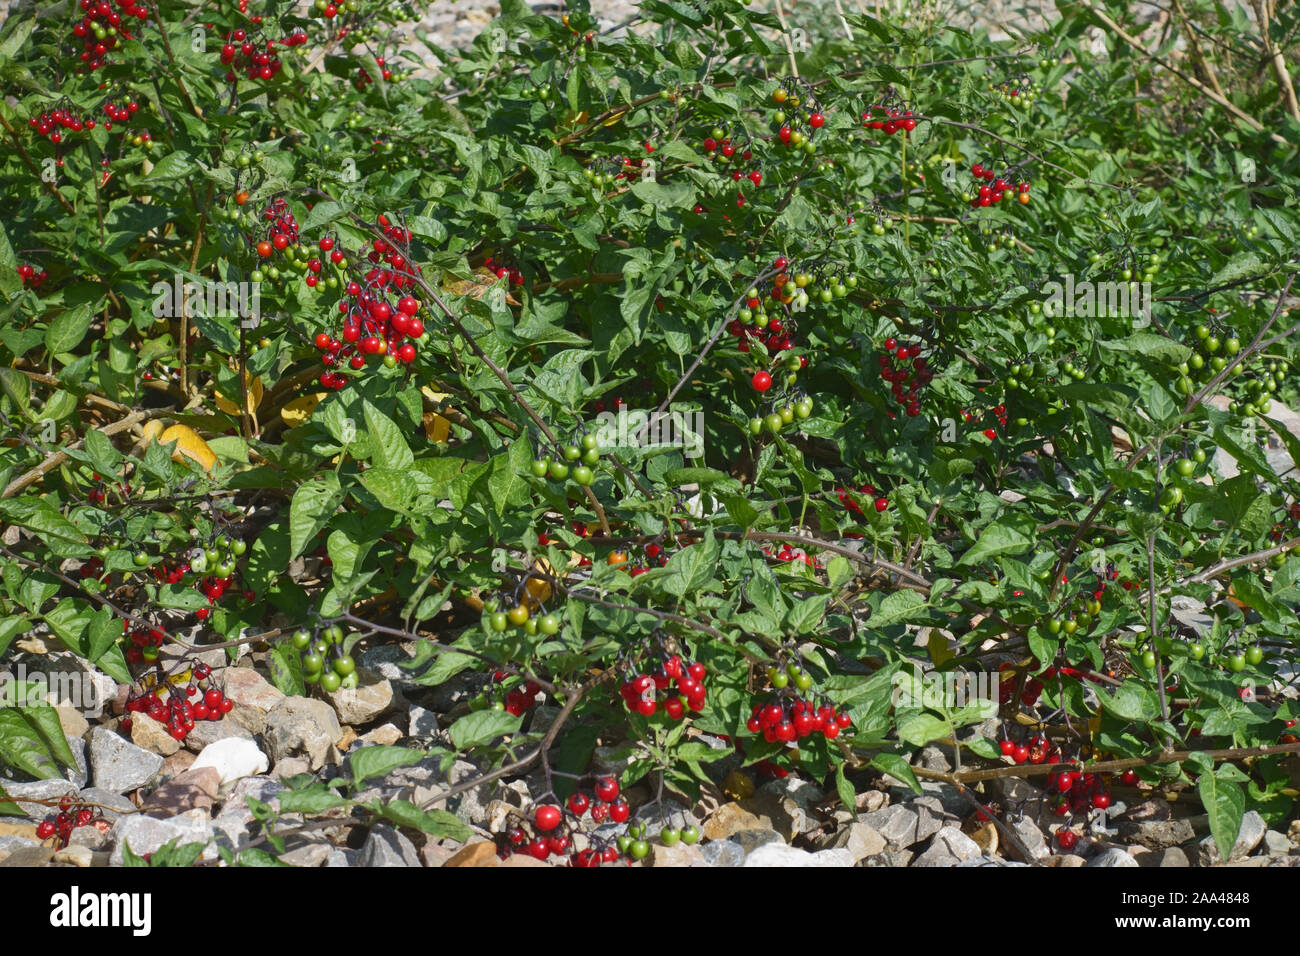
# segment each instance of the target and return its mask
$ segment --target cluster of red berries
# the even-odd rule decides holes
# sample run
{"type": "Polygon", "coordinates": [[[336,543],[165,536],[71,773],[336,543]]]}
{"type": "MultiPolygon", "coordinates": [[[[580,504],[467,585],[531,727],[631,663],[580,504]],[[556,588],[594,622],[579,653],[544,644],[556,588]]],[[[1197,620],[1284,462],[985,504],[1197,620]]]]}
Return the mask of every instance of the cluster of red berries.
{"type": "MultiPolygon", "coordinates": [[[[879,495],[874,485],[868,483],[862,485],[859,490],[861,494],[874,497],[873,506],[878,513],[888,510],[889,502],[887,498],[879,495]]],[[[848,489],[841,487],[836,490],[837,497],[845,508],[859,515],[863,513],[861,507],[852,497],[848,489]]]]}
{"type": "MultiPolygon", "coordinates": [[[[359,66],[354,84],[359,91],[364,91],[373,81],[371,75],[363,66],[359,66]]],[[[386,59],[382,56],[375,56],[375,63],[380,69],[380,74],[383,80],[387,82],[393,81],[394,74],[386,65],[386,59]]],[[[326,8],[326,16],[330,9],[334,9],[332,4],[326,8]]],[[[340,32],[342,37],[346,35],[346,30],[340,32]]]]}
{"type": "Polygon", "coordinates": [[[862,113],[861,118],[863,128],[868,128],[882,131],[891,136],[901,129],[906,135],[916,128],[917,123],[912,110],[901,110],[880,104],[873,104],[862,113]]]}
{"type": "Polygon", "coordinates": [[[119,38],[125,40],[132,39],[132,35],[125,25],[130,17],[142,21],[149,19],[149,10],[137,0],[117,0],[117,9],[107,0],[80,0],[79,7],[83,14],[82,19],[73,25],[72,32],[74,37],[83,41],[83,49],[79,56],[86,69],[93,70],[105,66],[107,54],[116,48],[119,38]]]}
{"type": "MultiPolygon", "coordinates": [[[[986,408],[981,415],[981,423],[991,411],[998,425],[1005,427],[1007,423],[1007,413],[1005,404],[1000,403],[990,409],[986,408]]],[[[997,436],[997,429],[991,426],[982,429],[982,433],[989,441],[994,441],[997,436]]],[[[960,412],[964,423],[970,424],[975,420],[974,416],[969,410],[962,408],[960,412]]]]}
{"type": "Polygon", "coordinates": [[[305,32],[298,30],[278,42],[269,38],[264,45],[260,41],[254,42],[243,28],[239,28],[223,36],[224,42],[219,53],[220,63],[228,68],[225,76],[226,82],[235,83],[241,71],[248,79],[268,81],[276,77],[282,69],[282,62],[276,50],[278,44],[291,48],[307,43],[308,38],[305,32]]]}
{"type": "Polygon", "coordinates": [[[285,199],[276,196],[261,213],[261,220],[267,224],[267,237],[254,243],[256,254],[262,259],[268,259],[277,251],[284,251],[292,244],[299,242],[299,226],[285,199]]]}
{"type": "Polygon", "coordinates": [[[340,300],[339,308],[345,315],[341,340],[322,332],[316,335],[314,344],[322,353],[322,363],[327,369],[320,378],[321,385],[328,388],[343,388],[348,378],[328,370],[346,360],[353,370],[360,370],[366,366],[366,357],[372,355],[391,356],[394,361],[408,364],[414,361],[418,353],[416,343],[404,339],[419,339],[424,333],[424,323],[417,317],[420,302],[410,295],[403,295],[393,307],[383,294],[361,289],[360,283],[350,282],[345,289],[348,299],[340,300]]]}
{"type": "Polygon", "coordinates": [[[42,841],[57,836],[59,849],[68,846],[73,829],[94,825],[103,819],[102,809],[89,807],[78,803],[69,796],[64,796],[59,803],[59,812],[55,815],[48,816],[36,826],[36,836],[42,841]]]}
{"type": "Polygon", "coordinates": [[[494,257],[487,257],[484,261],[484,267],[495,274],[498,279],[508,279],[511,285],[518,286],[524,284],[524,276],[516,266],[498,263],[494,257]]]}
{"type": "Polygon", "coordinates": [[[1300,502],[1293,502],[1288,508],[1283,518],[1275,522],[1271,529],[1270,534],[1273,540],[1280,540],[1300,526],[1300,502]]]}
{"type": "MultiPolygon", "coordinates": [[[[536,699],[541,688],[535,681],[529,680],[522,685],[508,691],[505,696],[504,705],[504,710],[515,716],[521,716],[527,711],[536,706],[536,699]]],[[[491,683],[494,687],[509,679],[511,675],[504,671],[498,670],[492,674],[491,683]]]]}
{"type": "MultiPolygon", "coordinates": [[[[1059,794],[1059,798],[1050,810],[1056,817],[1066,817],[1073,813],[1085,812],[1090,809],[1105,810],[1111,806],[1112,798],[1100,775],[1085,772],[1062,771],[1049,775],[1047,783],[1049,791],[1059,794]]],[[[1129,770],[1134,783],[1136,782],[1136,774],[1129,770]]]]}
{"type": "Polygon", "coordinates": [[[128,644],[124,653],[125,658],[129,663],[152,662],[158,659],[158,650],[164,642],[165,634],[158,628],[138,628],[134,630],[130,630],[129,622],[123,621],[124,636],[128,644]]]}
{"type": "Polygon", "coordinates": [[[707,695],[704,679],[706,672],[705,666],[697,661],[686,663],[680,655],[668,654],[660,657],[658,664],[647,672],[632,674],[619,688],[628,710],[648,718],[661,708],[674,721],[683,719],[686,711],[697,712],[704,707],[707,695]]]}
{"type": "MultiPolygon", "coordinates": [[[[235,582],[234,575],[223,577],[209,576],[203,578],[195,585],[211,603],[215,603],[221,600],[225,593],[235,582]]],[[[208,609],[201,609],[197,613],[200,620],[206,619],[207,614],[200,613],[208,609]]],[[[244,592],[245,598],[251,599],[251,592],[244,592]]]]}
{"type": "Polygon", "coordinates": [[[891,393],[896,402],[904,407],[908,417],[916,417],[920,412],[920,390],[932,381],[933,373],[929,368],[920,343],[904,343],[891,336],[883,342],[884,353],[877,357],[882,379],[891,383],[891,393]]]}
{"type": "Polygon", "coordinates": [[[23,286],[29,286],[33,289],[39,288],[48,278],[48,274],[44,269],[38,270],[33,266],[29,264],[22,264],[17,267],[17,273],[21,281],[23,286]]]}
{"type": "Polygon", "coordinates": [[[764,554],[785,562],[800,561],[810,567],[817,569],[823,569],[822,563],[804,550],[799,548],[792,548],[789,543],[782,543],[781,547],[775,550],[768,545],[763,548],[764,554]]]}
{"type": "MultiPolygon", "coordinates": [[[[542,804],[535,809],[532,823],[536,833],[531,839],[522,827],[513,826],[507,830],[506,837],[509,847],[503,849],[503,857],[511,852],[524,853],[542,861],[551,856],[565,856],[572,848],[572,828],[565,820],[566,812],[576,824],[588,813],[592,822],[599,825],[609,821],[620,824],[628,822],[631,810],[614,776],[598,778],[591,796],[579,789],[571,795],[563,808],[554,804],[542,804]]],[[[593,846],[571,854],[569,865],[574,867],[587,867],[616,862],[622,854],[616,844],[593,841],[593,846]]]]}
{"type": "Polygon", "coordinates": [[[419,265],[411,263],[399,252],[393,243],[408,244],[411,238],[409,230],[391,224],[386,215],[380,214],[377,221],[389,241],[374,239],[368,258],[376,266],[366,273],[366,281],[386,288],[390,285],[400,290],[415,287],[415,276],[422,271],[419,265]],[[382,262],[386,268],[378,266],[382,262]]]}
{"type": "Polygon", "coordinates": [[[751,733],[761,733],[767,742],[791,742],[819,732],[828,740],[835,739],[853,723],[848,712],[838,712],[830,702],[824,702],[819,705],[814,699],[778,692],[764,704],[755,704],[745,727],[751,733]]]}
{"type": "MultiPolygon", "coordinates": [[[[233,709],[233,701],[211,683],[211,667],[201,662],[193,666],[192,679],[183,690],[164,682],[166,701],[157,690],[128,698],[126,705],[127,714],[142,713],[168,727],[169,734],[180,742],[193,730],[198,720],[218,721],[233,709]],[[189,699],[198,696],[197,703],[189,699]]],[[[133,721],[128,715],[120,723],[121,729],[129,734],[133,721]]]]}
{"type": "Polygon", "coordinates": [[[970,198],[971,208],[987,207],[1005,200],[1010,201],[1015,200],[1022,204],[1029,204],[1029,182],[1020,181],[1013,190],[1011,181],[1003,177],[998,177],[991,168],[985,168],[981,163],[974,163],[971,169],[972,175],[978,180],[986,180],[978,186],[977,193],[970,198]]]}
{"type": "Polygon", "coordinates": [[[643,561],[634,564],[630,562],[622,566],[633,577],[647,572],[653,566],[666,566],[669,560],[669,556],[661,544],[653,541],[645,545],[643,549],[643,561]]]}
{"type": "MultiPolygon", "coordinates": [[[[137,101],[128,98],[122,105],[111,101],[107,102],[103,105],[103,111],[108,118],[104,123],[104,129],[112,131],[114,122],[127,122],[131,116],[138,112],[139,106],[137,101]]],[[[86,126],[93,129],[94,120],[86,120],[86,126]]]]}
{"type": "Polygon", "coordinates": [[[58,144],[63,141],[64,131],[73,132],[80,132],[85,129],[93,129],[96,122],[92,119],[82,119],[79,113],[68,107],[60,107],[53,110],[47,110],[29,119],[29,126],[37,131],[38,135],[48,138],[51,143],[58,144]]]}

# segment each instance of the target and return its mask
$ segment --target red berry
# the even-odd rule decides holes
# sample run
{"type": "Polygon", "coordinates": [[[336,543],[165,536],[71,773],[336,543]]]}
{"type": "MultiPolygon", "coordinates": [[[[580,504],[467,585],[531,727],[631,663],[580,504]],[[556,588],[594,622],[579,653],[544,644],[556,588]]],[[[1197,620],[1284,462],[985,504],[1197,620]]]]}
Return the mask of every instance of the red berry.
{"type": "Polygon", "coordinates": [[[537,808],[534,818],[537,828],[542,831],[549,831],[558,826],[562,818],[562,813],[559,807],[547,804],[537,808]]]}
{"type": "Polygon", "coordinates": [[[765,370],[760,370],[753,375],[752,381],[752,385],[755,390],[761,392],[765,392],[771,387],[772,381],[772,376],[765,370]]]}

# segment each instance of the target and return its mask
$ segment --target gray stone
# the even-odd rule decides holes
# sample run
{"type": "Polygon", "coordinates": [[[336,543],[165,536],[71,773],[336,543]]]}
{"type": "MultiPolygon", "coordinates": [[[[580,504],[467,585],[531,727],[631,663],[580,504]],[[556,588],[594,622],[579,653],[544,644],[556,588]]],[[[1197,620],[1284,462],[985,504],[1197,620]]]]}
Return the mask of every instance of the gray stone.
{"type": "Polygon", "coordinates": [[[181,742],[171,735],[166,725],[143,713],[136,713],[132,719],[130,733],[131,741],[137,746],[166,758],[181,749],[181,742]]]}
{"type": "Polygon", "coordinates": [[[330,851],[324,864],[325,867],[350,867],[358,865],[358,860],[359,854],[356,850],[335,848],[330,851]]]}
{"type": "Polygon", "coordinates": [[[532,720],[528,733],[545,735],[561,712],[561,708],[554,705],[545,705],[539,704],[532,708],[532,720]]]}
{"type": "Polygon", "coordinates": [[[378,745],[389,746],[396,745],[404,736],[403,732],[392,723],[386,723],[362,735],[353,746],[361,746],[378,745]]]}
{"type": "Polygon", "coordinates": [[[889,792],[892,803],[905,803],[923,796],[937,799],[944,813],[957,817],[967,816],[974,808],[970,801],[953,785],[941,781],[921,780],[922,794],[916,794],[910,788],[902,786],[891,786],[889,792]]]}
{"type": "Polygon", "coordinates": [[[285,757],[300,753],[307,755],[313,772],[323,766],[328,757],[337,754],[334,745],[342,738],[342,731],[334,709],[323,701],[298,697],[285,697],[266,714],[264,740],[276,762],[285,757]]]}
{"type": "Polygon", "coordinates": [[[213,839],[213,823],[205,810],[193,810],[173,817],[162,819],[141,815],[124,816],[115,826],[112,836],[114,845],[110,859],[110,866],[121,866],[123,862],[123,848],[127,846],[138,856],[153,852],[172,840],[176,840],[178,846],[194,843],[208,844],[213,839]]]}
{"type": "Polygon", "coordinates": [[[1118,825],[1118,834],[1126,842],[1133,842],[1155,849],[1162,849],[1179,845],[1189,842],[1195,838],[1193,827],[1187,819],[1170,819],[1168,820],[1148,820],[1137,822],[1121,821],[1118,825]]]}
{"type": "Polygon", "coordinates": [[[774,831],[765,829],[745,829],[732,834],[727,838],[740,846],[747,857],[761,847],[773,843],[784,843],[781,836],[774,831]]]}
{"type": "Polygon", "coordinates": [[[68,745],[74,759],[74,768],[62,768],[65,778],[74,783],[79,787],[84,787],[89,781],[89,775],[87,753],[87,743],[83,738],[65,734],[68,745]]]}
{"type": "Polygon", "coordinates": [[[299,867],[318,867],[323,866],[328,858],[333,847],[328,843],[317,840],[306,842],[301,845],[288,848],[279,856],[280,862],[299,867]]]}
{"type": "Polygon", "coordinates": [[[804,850],[778,843],[769,843],[759,847],[747,856],[742,866],[747,867],[852,867],[856,862],[847,850],[837,849],[824,850],[813,853],[804,850]]]}
{"type": "Polygon", "coordinates": [[[235,703],[236,709],[247,710],[240,722],[254,733],[259,733],[262,719],[284,699],[285,695],[260,673],[251,667],[229,667],[223,672],[224,692],[235,703]]]}
{"type": "Polygon", "coordinates": [[[99,805],[104,819],[111,823],[115,822],[124,815],[135,812],[137,808],[133,802],[120,794],[96,787],[90,787],[80,791],[78,799],[84,802],[99,805]]]}
{"type": "Polygon", "coordinates": [[[360,665],[356,670],[359,686],[354,689],[342,688],[327,696],[337,713],[340,723],[355,726],[363,725],[394,709],[403,706],[405,702],[390,680],[360,665]]]}
{"type": "Polygon", "coordinates": [[[826,799],[826,794],[814,784],[797,776],[791,774],[783,778],[771,780],[759,787],[757,792],[790,799],[803,811],[810,812],[820,803],[826,799]]]}
{"type": "Polygon", "coordinates": [[[1290,854],[1295,847],[1286,835],[1277,831],[1270,830],[1265,833],[1264,840],[1266,851],[1269,855],[1281,856],[1290,854]]]}
{"type": "Polygon", "coordinates": [[[1103,851],[1088,861],[1086,866],[1090,868],[1126,867],[1135,868],[1139,867],[1138,862],[1128,853],[1124,850],[1113,846],[1103,851]]]}
{"type": "Polygon", "coordinates": [[[48,800],[78,793],[78,786],[71,781],[60,779],[43,780],[28,782],[14,782],[0,779],[0,786],[25,814],[33,817],[42,818],[52,810],[46,805],[28,802],[30,800],[48,800]]]}
{"type": "Polygon", "coordinates": [[[945,826],[958,821],[944,810],[942,804],[937,797],[923,795],[914,799],[908,803],[908,807],[916,813],[918,822],[915,842],[919,843],[929,838],[945,826]]]}
{"type": "Polygon", "coordinates": [[[100,824],[74,828],[69,838],[69,845],[83,847],[96,852],[106,847],[110,840],[111,826],[104,822],[102,830],[100,824]]]}
{"type": "MultiPolygon", "coordinates": [[[[1263,839],[1268,828],[1258,811],[1252,810],[1244,814],[1238,836],[1230,855],[1229,862],[1239,861],[1250,855],[1263,839]]],[[[1198,861],[1201,866],[1212,866],[1223,862],[1215,839],[1210,835],[1201,840],[1197,846],[1198,861]]]]}
{"type": "Polygon", "coordinates": [[[96,787],[119,793],[124,793],[150,785],[156,778],[163,765],[163,757],[145,750],[125,740],[116,734],[98,726],[91,732],[89,755],[93,782],[96,787]]]}
{"type": "Polygon", "coordinates": [[[904,849],[918,842],[917,832],[918,826],[918,814],[906,805],[892,805],[885,808],[865,815],[861,821],[879,833],[887,842],[891,850],[899,850],[904,849]]]}
{"type": "Polygon", "coordinates": [[[222,781],[218,768],[209,766],[185,771],[156,789],[147,799],[146,804],[151,815],[166,817],[197,808],[211,810],[222,781]]]}
{"type": "Polygon", "coordinates": [[[996,778],[987,783],[992,797],[1007,805],[1021,803],[1042,798],[1042,791],[1021,777],[1009,776],[996,778]]]}
{"type": "Polygon", "coordinates": [[[740,867],[745,860],[746,856],[744,849],[737,843],[729,839],[723,839],[709,842],[701,845],[701,854],[707,865],[714,867],[740,867]]]}
{"type": "Polygon", "coordinates": [[[439,729],[437,713],[414,704],[408,711],[408,735],[418,740],[427,740],[432,739],[439,729]]]}
{"type": "Polygon", "coordinates": [[[287,780],[300,775],[311,773],[311,765],[308,757],[288,757],[276,762],[272,771],[275,777],[282,780],[287,780]]]}
{"type": "Polygon", "coordinates": [[[368,867],[418,867],[422,866],[418,851],[410,840],[394,828],[380,823],[371,829],[360,851],[357,865],[368,867]]]}
{"type": "Polygon", "coordinates": [[[995,856],[982,856],[975,858],[958,862],[957,866],[963,868],[975,867],[984,868],[1008,868],[1025,867],[1029,865],[1022,862],[1006,860],[995,856]]]}
{"type": "MultiPolygon", "coordinates": [[[[0,858],[17,850],[27,848],[40,846],[39,840],[13,835],[0,835],[0,858]]],[[[77,828],[74,833],[81,829],[92,829],[90,828],[77,828]]]]}
{"type": "Polygon", "coordinates": [[[12,867],[25,868],[43,866],[53,857],[53,851],[47,846],[36,845],[16,848],[7,855],[0,859],[0,867],[12,867]]]}
{"type": "Polygon", "coordinates": [[[263,773],[269,769],[269,762],[267,757],[252,740],[236,737],[229,737],[206,746],[191,766],[191,771],[209,767],[217,770],[222,785],[228,785],[242,778],[263,773]]]}
{"type": "Polygon", "coordinates": [[[870,868],[885,868],[906,867],[911,861],[914,856],[911,850],[905,850],[895,851],[885,851],[868,857],[859,862],[859,866],[870,868]]]}
{"type": "Polygon", "coordinates": [[[235,783],[222,811],[212,822],[219,841],[234,851],[243,850],[251,842],[254,817],[244,798],[249,797],[269,804],[278,810],[278,794],[286,789],[281,783],[265,776],[244,777],[235,783]]]}
{"type": "Polygon", "coordinates": [[[226,715],[219,721],[196,721],[194,729],[190,731],[184,742],[186,747],[196,753],[200,753],[206,747],[221,740],[236,738],[251,740],[255,738],[252,731],[231,719],[226,715]]]}
{"type": "Polygon", "coordinates": [[[918,752],[913,760],[912,765],[936,772],[947,773],[952,771],[952,764],[948,755],[944,750],[934,745],[930,745],[923,748],[918,752]]]}
{"type": "MultiPolygon", "coordinates": [[[[1043,859],[1051,855],[1051,851],[1047,844],[1046,839],[1042,831],[1029,816],[1023,816],[1010,822],[1010,827],[1029,853],[1032,859],[1020,861],[1028,863],[1034,860],[1043,859]]],[[[1017,852],[1016,847],[1012,846],[1003,848],[1013,853],[1017,852]]]]}
{"type": "Polygon", "coordinates": [[[1173,868],[1190,867],[1190,862],[1185,852],[1180,847],[1171,847],[1164,850],[1159,856],[1158,866],[1162,868],[1173,868]]]}
{"type": "Polygon", "coordinates": [[[981,857],[980,846],[954,826],[946,826],[935,834],[928,849],[913,861],[911,865],[919,867],[950,866],[965,861],[981,857]]]}
{"type": "Polygon", "coordinates": [[[888,845],[884,837],[867,824],[855,822],[842,827],[835,833],[823,839],[819,846],[825,849],[846,849],[857,862],[885,851],[888,845]]]}

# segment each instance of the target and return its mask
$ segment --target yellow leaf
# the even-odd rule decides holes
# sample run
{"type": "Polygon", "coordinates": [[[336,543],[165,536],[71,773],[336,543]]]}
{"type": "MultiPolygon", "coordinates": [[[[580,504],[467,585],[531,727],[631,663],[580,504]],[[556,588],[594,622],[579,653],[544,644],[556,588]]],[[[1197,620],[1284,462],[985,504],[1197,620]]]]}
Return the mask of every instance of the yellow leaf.
{"type": "Polygon", "coordinates": [[[280,415],[286,426],[294,427],[304,424],[311,416],[316,406],[326,397],[328,393],[310,393],[301,396],[287,403],[281,410],[280,415]]]}
{"type": "Polygon", "coordinates": [[[615,125],[623,119],[627,112],[626,110],[621,110],[602,123],[603,126],[607,127],[615,125]]]}
{"type": "Polygon", "coordinates": [[[173,425],[160,432],[161,424],[155,419],[146,425],[144,432],[147,439],[156,440],[159,444],[166,445],[175,442],[176,446],[172,456],[173,461],[182,462],[187,458],[196,462],[205,470],[210,470],[217,462],[217,457],[205,441],[191,427],[181,424],[173,425]]]}
{"type": "Polygon", "coordinates": [[[447,419],[435,412],[427,412],[422,416],[427,439],[436,443],[444,443],[448,441],[450,430],[450,423],[447,419]]]}
{"type": "Polygon", "coordinates": [[[948,642],[937,629],[931,631],[928,641],[929,656],[936,667],[940,667],[948,660],[955,656],[948,646],[948,642]]]}
{"type": "MultiPolygon", "coordinates": [[[[248,403],[247,412],[251,415],[260,404],[263,396],[263,385],[260,377],[255,379],[246,372],[245,377],[247,385],[247,397],[248,403]]],[[[218,391],[215,395],[215,400],[219,409],[227,414],[234,415],[241,414],[237,401],[228,398],[218,391]]]]}

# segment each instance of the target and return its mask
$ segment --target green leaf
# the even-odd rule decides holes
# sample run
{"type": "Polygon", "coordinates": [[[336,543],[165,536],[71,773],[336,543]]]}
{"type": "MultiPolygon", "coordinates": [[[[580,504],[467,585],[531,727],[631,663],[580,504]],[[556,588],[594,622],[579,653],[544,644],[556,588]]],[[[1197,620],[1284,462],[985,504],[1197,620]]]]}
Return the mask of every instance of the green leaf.
{"type": "Polygon", "coordinates": [[[312,479],[299,486],[293,496],[290,507],[290,560],[302,554],[341,504],[344,496],[337,475],[331,472],[312,479]]]}
{"type": "Polygon", "coordinates": [[[670,558],[667,568],[670,574],[662,580],[665,591],[680,597],[699,592],[712,582],[718,570],[718,561],[721,549],[710,528],[704,539],[678,551],[670,558]]]}
{"type": "MultiPolygon", "coordinates": [[[[303,789],[283,792],[279,795],[280,813],[291,813],[318,814],[335,808],[349,805],[349,801],[345,800],[334,790],[323,783],[315,783],[303,789]]],[[[364,748],[360,753],[369,748],[364,748]]]]}
{"type": "Polygon", "coordinates": [[[951,732],[947,722],[929,713],[914,711],[899,717],[897,724],[897,732],[900,740],[917,747],[922,747],[934,740],[949,736],[951,732]]]}
{"type": "Polygon", "coordinates": [[[880,606],[868,619],[872,629],[879,629],[903,623],[921,616],[923,609],[929,605],[924,596],[914,590],[898,590],[886,596],[882,601],[880,606]]]}
{"type": "Polygon", "coordinates": [[[451,726],[450,733],[453,744],[459,750],[466,750],[487,744],[504,735],[517,733],[522,718],[503,711],[489,709],[472,713],[458,719],[451,726]]]}
{"type": "Polygon", "coordinates": [[[880,753],[871,759],[870,765],[876,769],[893,777],[906,785],[917,794],[923,793],[922,788],[912,768],[902,756],[897,754],[880,753]]]}
{"type": "Polygon", "coordinates": [[[998,521],[985,527],[972,546],[957,562],[958,566],[970,565],[1005,555],[1022,554],[1032,549],[1034,543],[1032,538],[1006,521],[998,521]]]}
{"type": "Polygon", "coordinates": [[[45,334],[45,343],[48,350],[53,354],[69,353],[80,344],[89,329],[92,318],[90,304],[84,303],[74,308],[63,310],[51,322],[45,334]]]}
{"type": "Polygon", "coordinates": [[[1230,858],[1238,836],[1245,811],[1245,793],[1239,785],[1219,779],[1215,774],[1202,773],[1198,781],[1198,792],[1209,818],[1210,829],[1222,860],[1227,862],[1230,858]]]}
{"type": "Polygon", "coordinates": [[[425,758],[426,754],[422,751],[404,747],[384,745],[371,745],[349,753],[348,760],[354,782],[359,785],[370,778],[384,776],[395,769],[417,763],[425,758]]]}
{"type": "Polygon", "coordinates": [[[835,778],[836,790],[842,805],[856,818],[857,814],[856,807],[856,793],[852,785],[847,781],[844,770],[844,762],[839,762],[836,767],[835,778]]]}
{"type": "Polygon", "coordinates": [[[363,404],[365,425],[369,432],[372,445],[371,461],[379,467],[398,469],[410,468],[414,461],[414,456],[401,431],[391,419],[366,399],[363,404]]]}
{"type": "Polygon", "coordinates": [[[1153,691],[1130,679],[1112,692],[1098,691],[1098,697],[1102,707],[1105,711],[1122,720],[1133,722],[1147,722],[1156,718],[1160,712],[1158,699],[1153,691]]]}
{"type": "Polygon", "coordinates": [[[19,805],[11,801],[8,794],[0,786],[0,816],[6,816],[21,817],[26,815],[19,805]]]}
{"type": "Polygon", "coordinates": [[[427,833],[438,839],[444,839],[467,843],[473,835],[473,830],[453,814],[444,810],[422,810],[406,800],[393,800],[382,807],[381,815],[397,824],[427,833]]]}
{"type": "Polygon", "coordinates": [[[306,687],[303,677],[300,653],[285,641],[275,645],[270,652],[269,661],[270,676],[275,687],[287,696],[306,696],[306,687]]]}

